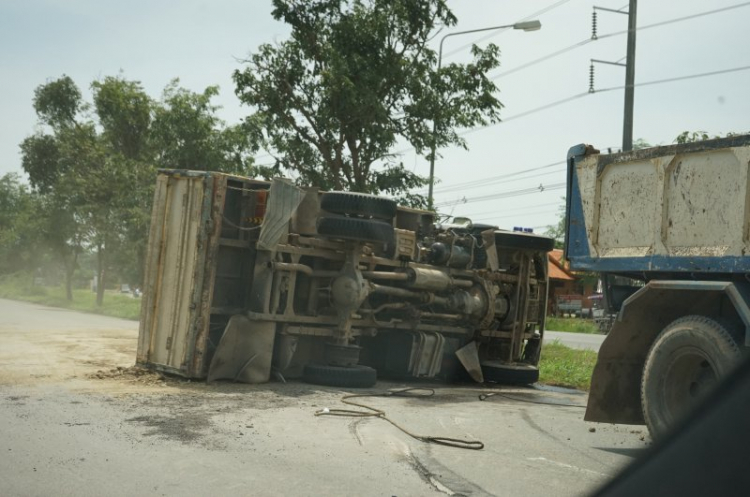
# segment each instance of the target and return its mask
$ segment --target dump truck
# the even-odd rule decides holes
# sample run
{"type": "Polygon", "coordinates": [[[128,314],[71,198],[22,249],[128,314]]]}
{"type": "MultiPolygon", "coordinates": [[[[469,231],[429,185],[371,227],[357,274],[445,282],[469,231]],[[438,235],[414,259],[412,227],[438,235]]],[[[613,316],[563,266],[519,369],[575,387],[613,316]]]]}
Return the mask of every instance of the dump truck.
{"type": "Polygon", "coordinates": [[[589,145],[577,145],[568,152],[565,255],[573,270],[601,272],[606,306],[618,315],[601,347],[593,374],[585,420],[592,421],[647,425],[652,435],[661,436],[737,364],[750,342],[750,134],[700,142],[656,147],[631,152],[603,154],[589,145]]]}
{"type": "Polygon", "coordinates": [[[440,224],[434,212],[403,207],[387,197],[348,192],[325,192],[313,187],[302,187],[282,178],[266,181],[212,172],[163,170],[158,173],[152,211],[138,339],[137,364],[188,378],[262,383],[272,379],[300,378],[311,383],[345,387],[370,387],[378,377],[413,378],[472,378],[476,381],[532,383],[537,380],[548,292],[547,255],[555,241],[532,233],[504,231],[494,226],[474,224],[464,217],[440,224]]]}

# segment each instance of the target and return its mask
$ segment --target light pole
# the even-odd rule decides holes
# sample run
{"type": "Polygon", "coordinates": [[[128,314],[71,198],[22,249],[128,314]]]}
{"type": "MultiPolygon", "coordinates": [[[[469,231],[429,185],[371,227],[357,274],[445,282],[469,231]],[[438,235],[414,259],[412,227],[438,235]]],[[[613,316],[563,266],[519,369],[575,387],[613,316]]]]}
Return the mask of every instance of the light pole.
{"type": "MultiPolygon", "coordinates": [[[[535,31],[541,29],[541,23],[537,20],[518,22],[514,24],[475,29],[451,33],[445,35],[441,38],[439,46],[439,53],[437,70],[438,74],[441,68],[443,45],[445,39],[454,36],[508,28],[526,31],[535,31]]],[[[431,211],[433,207],[434,169],[436,149],[436,130],[438,115],[433,119],[432,140],[430,163],[429,185],[428,196],[428,207],[431,211]]]]}

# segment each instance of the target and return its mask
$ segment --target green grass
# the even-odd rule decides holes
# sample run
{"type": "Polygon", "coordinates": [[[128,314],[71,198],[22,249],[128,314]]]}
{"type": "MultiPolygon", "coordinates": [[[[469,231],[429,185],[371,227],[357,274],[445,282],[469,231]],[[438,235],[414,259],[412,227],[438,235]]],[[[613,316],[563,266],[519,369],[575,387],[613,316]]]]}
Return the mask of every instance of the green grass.
{"type": "Polygon", "coordinates": [[[68,301],[65,296],[65,290],[61,287],[55,287],[35,286],[31,285],[31,278],[25,275],[11,275],[0,278],[0,298],[4,298],[35,303],[47,306],[65,308],[78,311],[98,314],[126,319],[139,320],[141,300],[113,292],[105,292],[104,301],[102,307],[97,307],[95,303],[96,296],[93,291],[82,289],[74,289],[73,294],[73,301],[68,301]]]}
{"type": "Polygon", "coordinates": [[[596,324],[591,320],[576,318],[559,318],[548,316],[546,320],[545,329],[557,331],[592,334],[596,334],[600,332],[596,324]]]}
{"type": "Polygon", "coordinates": [[[557,386],[573,388],[588,391],[590,387],[591,374],[597,359],[597,353],[590,350],[580,350],[567,347],[557,341],[543,345],[541,356],[540,367],[540,383],[557,386]]]}

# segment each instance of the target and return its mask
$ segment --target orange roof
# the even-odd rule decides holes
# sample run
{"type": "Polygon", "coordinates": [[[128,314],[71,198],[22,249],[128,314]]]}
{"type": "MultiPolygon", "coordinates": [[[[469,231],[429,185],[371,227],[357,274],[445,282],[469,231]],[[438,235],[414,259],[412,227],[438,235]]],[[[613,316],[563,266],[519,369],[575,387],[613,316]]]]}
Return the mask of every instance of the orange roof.
{"type": "Polygon", "coordinates": [[[548,269],[549,279],[562,280],[574,280],[575,278],[567,273],[553,262],[549,261],[548,265],[548,269]]]}
{"type": "Polygon", "coordinates": [[[549,257],[554,259],[559,265],[562,265],[563,259],[563,250],[561,249],[554,249],[550,252],[549,253],[549,257]]]}
{"type": "Polygon", "coordinates": [[[548,256],[548,271],[549,279],[562,280],[574,280],[575,278],[563,265],[563,251],[559,249],[553,249],[548,256]]]}

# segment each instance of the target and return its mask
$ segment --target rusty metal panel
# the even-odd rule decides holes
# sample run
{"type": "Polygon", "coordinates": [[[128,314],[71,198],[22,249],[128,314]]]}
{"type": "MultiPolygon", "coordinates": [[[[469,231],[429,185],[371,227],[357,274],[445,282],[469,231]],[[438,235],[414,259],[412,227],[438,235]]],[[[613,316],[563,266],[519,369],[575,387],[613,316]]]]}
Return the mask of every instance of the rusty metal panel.
{"type": "Polygon", "coordinates": [[[211,226],[205,220],[207,198],[211,198],[210,179],[207,175],[163,175],[158,178],[152,215],[152,221],[147,262],[144,298],[139,335],[138,362],[157,367],[161,369],[191,376],[191,355],[195,353],[195,339],[199,332],[196,321],[200,302],[196,300],[196,294],[202,295],[204,284],[203,265],[208,247],[206,230],[211,226]]]}

